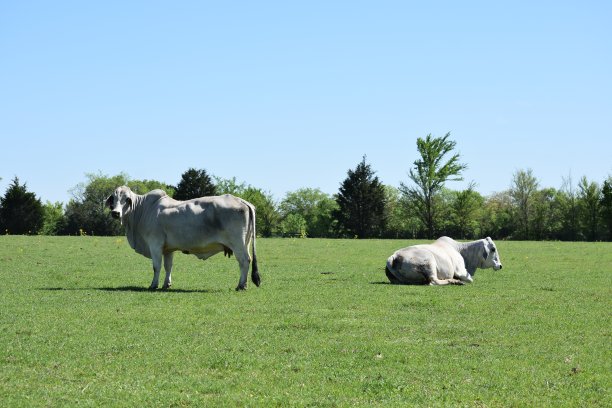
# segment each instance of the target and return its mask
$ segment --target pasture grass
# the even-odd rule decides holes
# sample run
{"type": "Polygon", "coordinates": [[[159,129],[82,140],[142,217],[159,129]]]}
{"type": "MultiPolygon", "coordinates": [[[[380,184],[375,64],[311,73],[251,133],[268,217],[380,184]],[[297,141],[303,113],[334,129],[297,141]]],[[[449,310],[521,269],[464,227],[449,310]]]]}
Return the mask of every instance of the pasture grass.
{"type": "Polygon", "coordinates": [[[478,270],[474,284],[459,287],[389,286],[383,270],[386,259],[393,251],[416,241],[378,240],[258,239],[258,259],[263,282],[259,289],[251,283],[247,292],[234,292],[239,277],[237,262],[218,255],[203,263],[192,256],[176,254],[172,290],[147,292],[152,275],[150,261],[130,250],[124,237],[43,237],[1,236],[0,249],[0,407],[69,406],[157,406],[180,407],[219,406],[465,406],[469,407],[546,406],[611,406],[612,243],[497,242],[504,267],[502,271],[478,270]]]}

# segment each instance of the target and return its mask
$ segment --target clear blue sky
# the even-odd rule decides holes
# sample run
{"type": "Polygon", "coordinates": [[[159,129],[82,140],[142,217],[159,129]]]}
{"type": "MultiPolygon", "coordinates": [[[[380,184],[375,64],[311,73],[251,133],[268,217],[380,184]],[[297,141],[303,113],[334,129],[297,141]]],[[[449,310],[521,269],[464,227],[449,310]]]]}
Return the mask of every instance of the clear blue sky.
{"type": "Polygon", "coordinates": [[[600,183],[612,173],[612,2],[608,1],[225,1],[0,1],[0,195],[16,175],[43,200],[68,202],[70,189],[86,180],[85,173],[127,174],[134,179],[154,179],[175,185],[188,167],[202,168],[217,176],[237,179],[270,192],[280,201],[288,191],[315,186],[330,194],[337,191],[348,170],[356,167],[364,154],[383,183],[398,187],[417,157],[415,138],[431,134],[442,137],[449,130],[468,169],[463,182],[448,183],[448,187],[459,190],[473,180],[483,195],[509,188],[515,170],[531,168],[543,187],[557,187],[571,173],[575,183],[583,176],[600,183]]]}

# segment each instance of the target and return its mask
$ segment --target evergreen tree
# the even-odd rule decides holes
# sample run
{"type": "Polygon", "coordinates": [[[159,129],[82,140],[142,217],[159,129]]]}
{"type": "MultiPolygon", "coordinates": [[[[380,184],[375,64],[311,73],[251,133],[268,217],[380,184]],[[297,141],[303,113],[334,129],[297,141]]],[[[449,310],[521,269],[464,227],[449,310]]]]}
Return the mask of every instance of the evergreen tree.
{"type": "Polygon", "coordinates": [[[211,196],[216,195],[216,188],[211,178],[204,169],[198,170],[191,168],[182,174],[181,180],[176,188],[173,198],[177,200],[187,200],[207,196],[211,196]]]}
{"type": "Polygon", "coordinates": [[[385,229],[385,217],[386,197],[385,188],[373,172],[370,165],[366,164],[365,155],[354,171],[349,169],[347,178],[343,181],[336,199],[339,208],[334,211],[335,217],[338,221],[340,227],[349,235],[361,238],[379,237],[385,229]]]}
{"type": "Polygon", "coordinates": [[[41,200],[37,198],[35,194],[27,191],[26,184],[20,185],[18,177],[15,177],[5,193],[4,197],[0,198],[0,232],[11,234],[37,234],[42,227],[44,214],[41,200]]]}

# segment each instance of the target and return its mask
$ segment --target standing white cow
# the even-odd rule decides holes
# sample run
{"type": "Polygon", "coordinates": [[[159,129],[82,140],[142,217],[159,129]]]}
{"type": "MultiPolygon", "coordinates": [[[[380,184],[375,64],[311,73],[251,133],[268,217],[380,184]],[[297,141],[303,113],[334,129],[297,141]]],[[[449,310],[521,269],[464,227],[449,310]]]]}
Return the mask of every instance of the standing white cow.
{"type": "Polygon", "coordinates": [[[236,290],[246,290],[248,270],[251,259],[248,248],[251,243],[253,251],[251,279],[256,286],[260,286],[260,277],[258,272],[255,243],[256,234],[255,208],[251,203],[231,195],[204,197],[186,201],[176,201],[161,190],[155,190],[143,195],[134,194],[127,186],[120,186],[107,198],[106,205],[111,209],[111,215],[125,226],[127,238],[130,245],[136,252],[153,260],[153,279],[149,289],[157,289],[163,256],[166,274],[163,289],[171,287],[171,276],[174,252],[179,250],[187,254],[192,254],[203,260],[223,251],[229,257],[233,252],[239,264],[241,275],[236,290]]]}
{"type": "Polygon", "coordinates": [[[431,244],[410,246],[397,251],[387,259],[386,274],[392,284],[419,284],[442,285],[471,283],[477,268],[485,269],[490,268],[498,270],[503,268],[495,245],[490,237],[472,242],[460,243],[448,237],[443,236],[431,244]]]}

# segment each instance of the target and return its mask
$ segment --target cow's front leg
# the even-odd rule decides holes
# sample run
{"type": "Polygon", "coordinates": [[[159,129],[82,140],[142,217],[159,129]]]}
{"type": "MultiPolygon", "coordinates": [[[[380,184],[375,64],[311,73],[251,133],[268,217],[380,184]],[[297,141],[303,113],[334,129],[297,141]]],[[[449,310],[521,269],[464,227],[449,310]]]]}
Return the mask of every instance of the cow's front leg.
{"type": "Polygon", "coordinates": [[[158,288],[159,280],[159,276],[161,268],[162,259],[162,255],[161,251],[155,251],[151,250],[151,256],[153,267],[153,279],[149,288],[150,290],[154,290],[158,288]]]}
{"type": "Polygon", "coordinates": [[[463,277],[459,277],[460,280],[466,283],[472,283],[473,281],[473,279],[471,275],[467,274],[467,275],[463,277]]]}
{"type": "Polygon", "coordinates": [[[171,276],[173,264],[173,252],[170,252],[164,255],[164,268],[166,273],[165,278],[163,289],[168,289],[170,288],[172,284],[171,280],[171,276]]]}
{"type": "Polygon", "coordinates": [[[470,283],[474,282],[472,277],[465,268],[460,266],[456,268],[455,272],[453,277],[463,282],[464,283],[470,283]]]}

